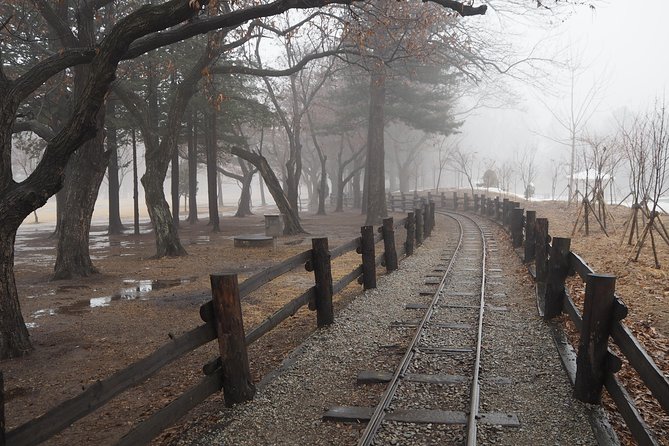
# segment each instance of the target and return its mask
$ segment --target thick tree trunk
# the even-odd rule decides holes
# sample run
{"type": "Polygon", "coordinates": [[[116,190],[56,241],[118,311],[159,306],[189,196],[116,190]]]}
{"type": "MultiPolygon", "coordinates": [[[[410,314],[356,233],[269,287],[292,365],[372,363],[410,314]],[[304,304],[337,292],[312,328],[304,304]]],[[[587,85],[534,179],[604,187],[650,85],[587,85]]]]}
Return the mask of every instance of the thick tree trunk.
{"type": "MultiPolygon", "coordinates": [[[[119,191],[120,187],[118,167],[118,150],[117,131],[116,127],[112,125],[108,125],[107,130],[107,151],[109,155],[108,172],[108,190],[109,212],[109,223],[108,232],[110,235],[115,234],[121,234],[125,228],[120,217],[120,206],[119,191]]],[[[108,112],[112,117],[115,111],[113,106],[110,106],[108,112]]]]}
{"type": "Polygon", "coordinates": [[[171,161],[171,198],[172,204],[171,208],[173,219],[173,223],[176,228],[180,227],[179,226],[179,214],[180,210],[179,205],[180,200],[179,187],[179,159],[178,150],[174,150],[171,161]]]}
{"type": "Polygon", "coordinates": [[[266,203],[265,193],[264,182],[262,176],[259,176],[259,185],[261,200],[261,205],[264,206],[268,203],[266,203]]]}
{"type": "Polygon", "coordinates": [[[352,180],[352,185],[351,185],[353,193],[353,207],[357,209],[362,208],[362,193],[360,185],[360,179],[361,175],[360,171],[357,171],[352,180]]]}
{"type": "Polygon", "coordinates": [[[249,215],[253,215],[251,208],[251,183],[255,172],[251,171],[244,175],[242,182],[242,188],[238,205],[238,208],[235,217],[244,217],[249,215]]]}
{"type": "Polygon", "coordinates": [[[17,227],[11,228],[0,220],[0,255],[0,359],[6,359],[25,355],[32,350],[28,332],[20,308],[14,275],[14,244],[17,227]]]}
{"type": "Polygon", "coordinates": [[[99,190],[108,162],[103,143],[104,135],[102,128],[104,117],[99,115],[98,124],[98,131],[96,137],[85,144],[72,156],[66,170],[65,193],[65,211],[61,218],[61,230],[59,234],[53,280],[70,279],[74,277],[85,277],[98,273],[91,260],[89,249],[89,235],[93,211],[99,190]]]}
{"type": "Polygon", "coordinates": [[[206,161],[209,214],[209,224],[214,232],[220,232],[217,193],[217,150],[216,127],[216,116],[214,112],[208,112],[206,115],[207,119],[206,134],[206,161]]]}
{"type": "Polygon", "coordinates": [[[264,180],[270,193],[274,199],[277,206],[284,217],[284,235],[293,235],[307,232],[301,226],[297,212],[290,205],[278,179],[264,156],[237,147],[233,147],[230,153],[247,161],[257,168],[264,180]]]}
{"type": "Polygon", "coordinates": [[[197,208],[197,128],[194,122],[193,115],[197,116],[195,112],[190,112],[188,120],[187,128],[188,136],[188,168],[189,176],[188,193],[189,199],[188,220],[191,225],[198,221],[197,208]]]}
{"type": "Polygon", "coordinates": [[[365,178],[366,221],[366,225],[380,224],[383,218],[387,217],[385,189],[384,134],[385,79],[386,75],[383,65],[377,64],[373,69],[370,78],[370,104],[368,126],[368,136],[365,178]]]}
{"type": "Polygon", "coordinates": [[[325,206],[325,202],[328,188],[327,179],[326,162],[328,158],[324,157],[320,159],[321,163],[321,173],[320,182],[318,190],[318,208],[317,215],[326,215],[325,206]]]}
{"type": "Polygon", "coordinates": [[[174,225],[174,221],[164,194],[163,183],[166,173],[168,162],[158,163],[155,166],[154,163],[148,162],[150,157],[156,156],[160,156],[160,153],[152,153],[147,146],[147,169],[141,181],[145,191],[145,197],[148,210],[155,233],[156,249],[155,259],[166,256],[180,256],[188,254],[180,242],[177,229],[174,225]],[[158,164],[163,164],[163,168],[158,164]]]}

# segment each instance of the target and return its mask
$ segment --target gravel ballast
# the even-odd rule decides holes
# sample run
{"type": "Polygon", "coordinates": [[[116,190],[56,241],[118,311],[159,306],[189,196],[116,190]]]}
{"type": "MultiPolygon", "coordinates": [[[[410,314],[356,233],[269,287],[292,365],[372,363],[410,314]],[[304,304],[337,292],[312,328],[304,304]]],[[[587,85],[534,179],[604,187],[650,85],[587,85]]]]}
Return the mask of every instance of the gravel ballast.
{"type": "MultiPolygon", "coordinates": [[[[399,271],[378,278],[377,289],[365,291],[347,307],[337,314],[333,325],[317,331],[309,338],[277,377],[260,387],[253,401],[220,411],[218,428],[203,436],[197,444],[244,445],[333,445],[356,444],[365,424],[322,422],[323,412],[333,406],[376,406],[386,384],[356,385],[357,373],[364,370],[393,372],[414,332],[411,328],[390,328],[391,322],[419,320],[425,310],[405,310],[406,303],[428,303],[431,297],[419,296],[419,291],[426,290],[425,275],[444,262],[440,260],[454,243],[457,227],[450,218],[437,216],[437,225],[431,237],[410,257],[401,262],[399,271]]],[[[532,284],[504,234],[492,225],[485,228],[499,243],[489,240],[496,250],[489,253],[489,283],[486,289],[486,300],[497,310],[486,312],[484,323],[483,354],[481,376],[481,413],[490,411],[512,413],[520,418],[521,427],[480,426],[479,444],[537,445],[596,444],[588,420],[586,408],[571,397],[571,388],[554,347],[549,328],[537,316],[532,284]]],[[[376,444],[462,444],[462,427],[392,423],[382,428],[376,444]]],[[[398,396],[402,407],[412,407],[411,391],[420,393],[423,408],[447,410],[466,410],[467,401],[459,401],[468,386],[431,385],[412,383],[401,388],[398,396]]],[[[409,371],[424,372],[427,363],[435,362],[430,371],[462,358],[439,355],[422,355],[409,371]]],[[[441,333],[457,342],[468,337],[463,333],[440,328],[430,334],[441,333]]],[[[458,322],[450,318],[446,322],[458,322]]]]}

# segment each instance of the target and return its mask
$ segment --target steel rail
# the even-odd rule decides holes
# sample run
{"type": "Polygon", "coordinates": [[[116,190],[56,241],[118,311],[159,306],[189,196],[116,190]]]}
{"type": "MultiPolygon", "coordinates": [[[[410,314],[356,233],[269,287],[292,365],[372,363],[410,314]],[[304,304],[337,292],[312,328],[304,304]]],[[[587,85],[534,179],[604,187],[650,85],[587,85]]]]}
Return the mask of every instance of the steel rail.
{"type": "Polygon", "coordinates": [[[443,214],[454,219],[458,224],[460,232],[458,243],[444,274],[430,304],[417,328],[414,336],[408,347],[406,352],[394,373],[380,401],[370,419],[358,443],[358,446],[367,446],[371,445],[385,417],[386,412],[389,407],[397,389],[400,380],[405,374],[416,352],[417,346],[426,324],[429,320],[445,286],[446,280],[450,273],[463,243],[464,230],[459,220],[447,214],[443,214]]]}
{"type": "Polygon", "coordinates": [[[477,444],[477,422],[479,413],[480,397],[480,387],[479,378],[481,357],[483,322],[485,307],[486,264],[486,254],[487,249],[485,235],[481,226],[474,220],[470,217],[459,213],[473,222],[480,232],[482,243],[482,258],[481,263],[482,269],[482,273],[480,293],[480,302],[476,349],[476,354],[470,394],[470,408],[467,423],[467,435],[466,446],[474,446],[477,444]]]}

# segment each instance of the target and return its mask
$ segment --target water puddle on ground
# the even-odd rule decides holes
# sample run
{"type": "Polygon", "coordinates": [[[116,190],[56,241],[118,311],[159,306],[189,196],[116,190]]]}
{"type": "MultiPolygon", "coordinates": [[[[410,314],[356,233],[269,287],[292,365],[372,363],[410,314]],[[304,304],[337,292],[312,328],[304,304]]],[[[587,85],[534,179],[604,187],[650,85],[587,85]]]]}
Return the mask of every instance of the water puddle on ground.
{"type": "MultiPolygon", "coordinates": [[[[123,281],[124,288],[112,295],[80,300],[68,305],[55,308],[44,309],[36,311],[31,315],[33,319],[58,314],[79,314],[90,311],[94,308],[110,306],[113,301],[142,299],[143,300],[148,299],[151,292],[194,282],[197,278],[197,276],[184,278],[174,279],[144,280],[136,280],[128,279],[123,281]]],[[[69,292],[75,290],[90,288],[84,285],[69,285],[57,287],[57,292],[69,292]]],[[[29,323],[26,325],[30,328],[37,328],[37,323],[29,323]]]]}

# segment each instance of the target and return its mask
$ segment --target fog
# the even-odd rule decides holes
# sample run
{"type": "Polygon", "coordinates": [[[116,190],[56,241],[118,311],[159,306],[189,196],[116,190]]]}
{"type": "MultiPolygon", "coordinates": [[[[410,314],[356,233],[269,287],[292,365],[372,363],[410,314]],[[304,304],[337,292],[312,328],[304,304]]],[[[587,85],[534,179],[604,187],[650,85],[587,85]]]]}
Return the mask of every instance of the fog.
{"type": "MultiPolygon", "coordinates": [[[[584,127],[585,132],[605,135],[616,131],[615,115],[643,112],[665,96],[669,66],[666,44],[669,40],[669,29],[664,22],[669,9],[669,3],[658,0],[648,0],[632,6],[621,1],[597,2],[594,10],[587,7],[575,7],[570,15],[561,23],[555,26],[533,26],[523,22],[524,33],[515,36],[510,40],[521,47],[536,41],[547,55],[554,52],[559,60],[567,60],[570,54],[576,55],[582,68],[575,86],[575,101],[576,105],[595,84],[601,86],[591,118],[584,127]]],[[[543,79],[538,89],[521,80],[506,79],[518,102],[506,108],[484,108],[474,111],[466,120],[459,135],[462,145],[476,152],[480,156],[501,162],[505,159],[514,159],[514,153],[528,147],[535,147],[540,175],[535,183],[537,196],[549,196],[550,184],[547,173],[549,163],[569,160],[570,147],[556,143],[554,139],[568,140],[568,135],[548,110],[547,105],[558,113],[568,109],[569,71],[554,65],[548,73],[537,72],[543,79]]],[[[623,198],[628,188],[624,172],[626,166],[621,165],[619,174],[614,183],[623,198]]],[[[564,174],[558,190],[564,190],[568,181],[568,174],[564,174]]],[[[522,194],[521,186],[515,191],[522,194]]],[[[495,20],[491,15],[486,20],[495,20]]]]}

